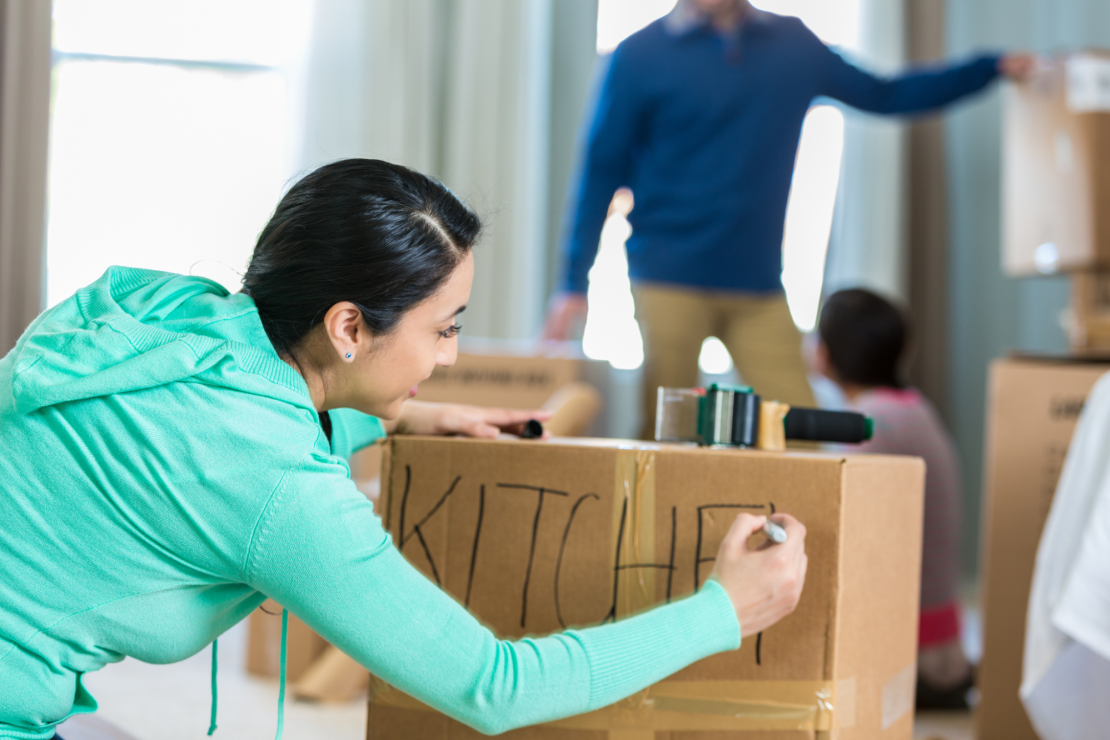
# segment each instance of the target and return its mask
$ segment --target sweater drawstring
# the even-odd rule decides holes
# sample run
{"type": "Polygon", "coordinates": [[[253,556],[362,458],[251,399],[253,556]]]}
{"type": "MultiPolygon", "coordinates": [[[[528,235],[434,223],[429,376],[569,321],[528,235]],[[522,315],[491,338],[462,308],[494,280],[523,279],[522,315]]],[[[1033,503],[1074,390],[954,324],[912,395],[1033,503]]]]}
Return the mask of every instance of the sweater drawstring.
{"type": "MultiPolygon", "coordinates": [[[[282,615],[282,624],[280,658],[278,707],[276,740],[280,740],[283,734],[287,655],[288,610],[283,608],[282,615]]],[[[217,703],[218,699],[217,682],[218,658],[218,640],[213,640],[212,647],[211,689],[212,698],[211,702],[210,725],[207,733],[210,737],[217,730],[217,703]]]]}
{"type": "Polygon", "coordinates": [[[283,731],[286,678],[287,646],[288,618],[288,610],[283,607],[282,616],[282,623],[279,680],[278,710],[276,740],[281,740],[283,731]]]}
{"type": "Polygon", "coordinates": [[[210,724],[207,734],[211,737],[217,728],[217,675],[218,663],[217,658],[218,640],[214,640],[212,644],[211,688],[211,701],[210,724]]]}

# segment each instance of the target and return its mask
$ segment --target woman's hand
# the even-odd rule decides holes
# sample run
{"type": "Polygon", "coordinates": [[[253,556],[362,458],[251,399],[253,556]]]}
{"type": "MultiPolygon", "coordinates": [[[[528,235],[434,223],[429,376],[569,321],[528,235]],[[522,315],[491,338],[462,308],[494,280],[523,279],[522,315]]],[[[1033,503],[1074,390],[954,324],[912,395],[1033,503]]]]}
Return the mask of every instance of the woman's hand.
{"type": "MultiPolygon", "coordinates": [[[[551,412],[536,410],[518,410],[500,409],[454,404],[421,402],[410,400],[405,403],[401,415],[394,421],[384,423],[386,432],[392,434],[437,435],[450,435],[455,434],[483,438],[494,438],[503,432],[521,434],[525,423],[530,420],[545,422],[552,416],[551,412]]],[[[545,430],[544,438],[551,436],[545,430]]]]}
{"type": "Polygon", "coordinates": [[[794,611],[804,586],[807,564],[804,543],[806,529],[800,522],[787,514],[778,514],[771,517],[773,521],[786,529],[787,541],[781,544],[773,544],[768,541],[749,547],[749,538],[762,529],[767,517],[742,513],[737,516],[719,549],[713,574],[729,595],[735,609],[744,638],[757,634],[794,611]]]}

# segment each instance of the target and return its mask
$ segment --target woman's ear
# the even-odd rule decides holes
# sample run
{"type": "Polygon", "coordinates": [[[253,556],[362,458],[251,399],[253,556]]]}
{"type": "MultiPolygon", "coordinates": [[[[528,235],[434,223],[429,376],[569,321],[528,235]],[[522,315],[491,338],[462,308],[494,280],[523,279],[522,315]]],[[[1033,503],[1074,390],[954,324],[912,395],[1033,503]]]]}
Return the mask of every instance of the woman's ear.
{"type": "Polygon", "coordinates": [[[368,351],[370,342],[370,337],[360,310],[353,303],[344,301],[333,305],[326,314],[323,323],[324,329],[330,344],[342,362],[352,362],[368,351]]]}

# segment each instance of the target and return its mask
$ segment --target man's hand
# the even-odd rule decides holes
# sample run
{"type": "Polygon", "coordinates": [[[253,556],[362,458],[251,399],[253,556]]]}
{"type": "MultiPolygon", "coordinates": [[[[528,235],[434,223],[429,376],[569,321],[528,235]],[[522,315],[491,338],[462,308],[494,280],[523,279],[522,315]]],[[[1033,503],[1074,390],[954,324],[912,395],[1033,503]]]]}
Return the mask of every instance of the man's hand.
{"type": "MultiPolygon", "coordinates": [[[[384,424],[387,433],[423,435],[460,435],[482,438],[495,438],[502,432],[520,435],[526,422],[533,419],[544,423],[552,416],[551,412],[538,410],[518,410],[500,409],[454,404],[431,403],[410,400],[405,402],[401,414],[395,421],[384,424]]],[[[549,433],[545,431],[544,438],[550,437],[549,433]]]]}
{"type": "Polygon", "coordinates": [[[572,338],[570,335],[574,327],[584,325],[588,307],[587,298],[584,293],[561,292],[554,295],[549,303],[542,339],[546,341],[565,341],[572,338]]]}
{"type": "Polygon", "coordinates": [[[1014,53],[1001,56],[998,61],[997,69],[1000,74],[1013,81],[1020,82],[1030,79],[1038,64],[1037,55],[1026,53],[1014,53]]]}
{"type": "Polygon", "coordinates": [[[742,634],[745,639],[762,631],[794,611],[800,598],[806,574],[807,562],[804,545],[806,528],[794,518],[785,514],[773,515],[772,520],[786,530],[787,542],[775,545],[766,540],[754,547],[749,546],[749,538],[761,530],[768,517],[740,513],[723,540],[717,556],[713,574],[729,595],[737,614],[742,634]]]}

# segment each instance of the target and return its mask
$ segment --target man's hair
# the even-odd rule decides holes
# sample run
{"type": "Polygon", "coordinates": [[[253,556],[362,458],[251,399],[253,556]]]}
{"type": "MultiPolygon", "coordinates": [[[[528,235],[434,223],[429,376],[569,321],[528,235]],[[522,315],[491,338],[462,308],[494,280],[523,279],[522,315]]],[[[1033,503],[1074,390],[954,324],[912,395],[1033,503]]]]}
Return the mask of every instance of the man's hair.
{"type": "Polygon", "coordinates": [[[827,348],[829,361],[840,381],[866,386],[903,387],[900,370],[901,359],[906,348],[909,332],[908,321],[901,311],[879,295],[863,289],[851,289],[837,292],[827,298],[821,311],[818,328],[819,336],[827,348]]]}

